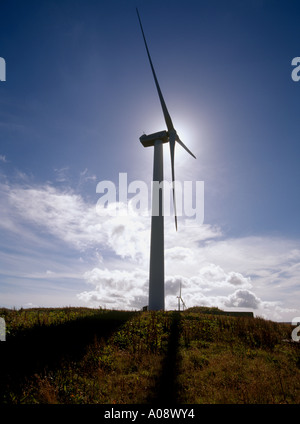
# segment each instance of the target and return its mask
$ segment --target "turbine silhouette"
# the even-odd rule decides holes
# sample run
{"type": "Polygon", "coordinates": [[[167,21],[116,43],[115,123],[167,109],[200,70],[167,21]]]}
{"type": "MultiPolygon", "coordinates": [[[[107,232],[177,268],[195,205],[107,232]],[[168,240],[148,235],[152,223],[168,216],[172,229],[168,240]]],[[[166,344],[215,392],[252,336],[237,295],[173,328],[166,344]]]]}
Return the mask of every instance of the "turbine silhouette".
{"type": "Polygon", "coordinates": [[[151,58],[138,10],[136,9],[143,38],[159,98],[167,128],[167,130],[162,131],[148,135],[145,134],[140,137],[140,141],[144,147],[154,146],[153,184],[152,207],[151,230],[150,259],[149,288],[149,310],[164,310],[164,228],[163,205],[163,186],[160,184],[163,180],[163,143],[169,142],[170,149],[172,180],[173,204],[176,232],[177,230],[177,218],[175,194],[175,171],[174,166],[175,144],[177,142],[192,156],[196,158],[194,155],[180,139],[175,129],[160,88],[151,58]],[[155,185],[156,181],[160,185],[155,185]]]}
{"type": "Polygon", "coordinates": [[[179,296],[177,296],[178,300],[178,311],[180,311],[180,302],[181,300],[183,307],[183,311],[185,307],[186,309],[186,305],[182,298],[181,293],[181,280],[180,282],[180,287],[179,296]]]}

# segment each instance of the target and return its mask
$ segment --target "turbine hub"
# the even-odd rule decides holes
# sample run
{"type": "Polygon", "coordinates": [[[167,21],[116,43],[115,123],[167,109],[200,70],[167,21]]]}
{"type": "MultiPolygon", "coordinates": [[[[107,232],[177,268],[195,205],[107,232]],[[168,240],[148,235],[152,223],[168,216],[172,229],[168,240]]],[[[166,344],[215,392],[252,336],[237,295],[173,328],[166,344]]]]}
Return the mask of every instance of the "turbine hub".
{"type": "Polygon", "coordinates": [[[176,136],[177,136],[177,133],[175,129],[171,129],[173,130],[169,130],[168,133],[169,137],[173,135],[176,136]]]}

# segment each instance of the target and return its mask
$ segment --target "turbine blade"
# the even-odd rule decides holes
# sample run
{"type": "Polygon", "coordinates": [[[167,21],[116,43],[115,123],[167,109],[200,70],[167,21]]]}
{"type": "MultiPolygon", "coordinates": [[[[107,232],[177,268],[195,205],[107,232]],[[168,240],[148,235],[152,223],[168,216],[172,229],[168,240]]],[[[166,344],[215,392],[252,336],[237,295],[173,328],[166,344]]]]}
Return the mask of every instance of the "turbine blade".
{"type": "Polygon", "coordinates": [[[179,144],[193,157],[196,159],[195,155],[190,151],[184,143],[180,140],[178,136],[177,135],[177,139],[176,139],[179,144]]]}
{"type": "Polygon", "coordinates": [[[159,84],[156,75],[148,47],[143,29],[139,13],[137,7],[136,9],[137,13],[145,45],[148,57],[152,71],[155,83],[160,101],[165,120],[167,127],[169,131],[174,130],[174,127],[170,116],[165,103],[159,84]]]}
{"type": "Polygon", "coordinates": [[[174,164],[175,144],[175,134],[173,133],[172,132],[169,136],[170,152],[171,158],[171,162],[172,180],[173,200],[174,213],[175,217],[175,222],[176,232],[177,230],[177,213],[176,208],[175,189],[174,183],[175,181],[175,173],[174,164]]]}
{"type": "Polygon", "coordinates": [[[186,307],[186,305],[181,296],[180,299],[182,301],[183,307],[186,307]]]}

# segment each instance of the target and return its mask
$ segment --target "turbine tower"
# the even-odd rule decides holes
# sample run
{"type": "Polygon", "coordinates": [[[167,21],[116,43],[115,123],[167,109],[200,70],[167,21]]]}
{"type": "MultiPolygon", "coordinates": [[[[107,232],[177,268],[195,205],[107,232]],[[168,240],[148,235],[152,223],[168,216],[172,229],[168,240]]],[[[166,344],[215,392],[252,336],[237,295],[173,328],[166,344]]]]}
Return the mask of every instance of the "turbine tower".
{"type": "Polygon", "coordinates": [[[164,227],[163,204],[163,166],[163,144],[169,142],[170,147],[172,180],[173,202],[176,232],[177,230],[177,220],[175,196],[175,188],[174,184],[175,178],[174,162],[175,144],[176,140],[192,157],[196,158],[180,139],[174,127],[161,91],[154,68],[143,29],[138,9],[136,9],[142,34],[154,80],[158,94],[167,128],[168,129],[148,135],[145,134],[140,137],[140,141],[144,147],[154,146],[153,182],[152,203],[151,231],[150,250],[149,294],[149,299],[148,310],[164,310],[164,297],[164,227]]]}

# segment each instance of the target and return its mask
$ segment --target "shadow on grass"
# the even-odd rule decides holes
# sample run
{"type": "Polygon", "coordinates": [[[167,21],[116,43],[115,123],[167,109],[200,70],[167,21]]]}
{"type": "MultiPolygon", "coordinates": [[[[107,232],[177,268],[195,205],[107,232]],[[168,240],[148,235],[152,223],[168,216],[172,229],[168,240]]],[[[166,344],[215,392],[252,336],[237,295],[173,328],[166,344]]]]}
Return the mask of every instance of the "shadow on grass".
{"type": "Polygon", "coordinates": [[[130,318],[133,317],[134,312],[116,311],[100,312],[96,315],[79,318],[62,324],[40,325],[25,330],[1,343],[0,348],[0,403],[3,403],[3,396],[9,390],[17,390],[22,382],[29,376],[41,372],[45,369],[52,369],[58,366],[63,361],[75,361],[81,358],[85,354],[87,346],[94,341],[95,338],[101,338],[106,339],[130,318]]]}
{"type": "Polygon", "coordinates": [[[163,362],[162,372],[158,381],[156,389],[156,396],[151,401],[151,403],[169,405],[178,403],[177,395],[178,393],[177,380],[178,362],[179,364],[178,353],[179,347],[180,325],[181,316],[179,312],[174,312],[173,314],[171,327],[170,332],[168,347],[166,356],[163,362]]]}

